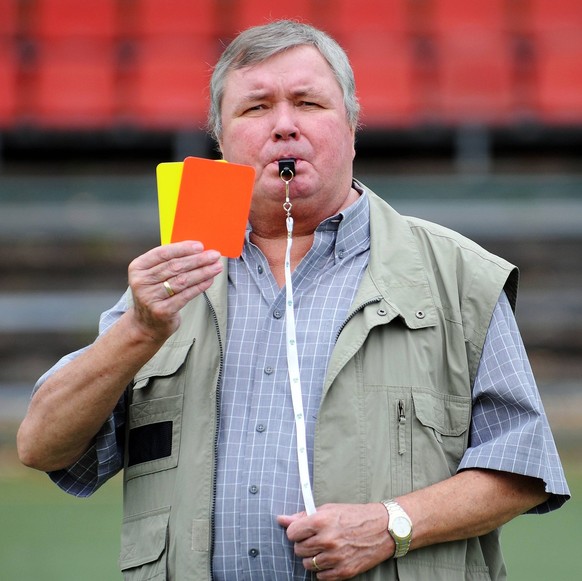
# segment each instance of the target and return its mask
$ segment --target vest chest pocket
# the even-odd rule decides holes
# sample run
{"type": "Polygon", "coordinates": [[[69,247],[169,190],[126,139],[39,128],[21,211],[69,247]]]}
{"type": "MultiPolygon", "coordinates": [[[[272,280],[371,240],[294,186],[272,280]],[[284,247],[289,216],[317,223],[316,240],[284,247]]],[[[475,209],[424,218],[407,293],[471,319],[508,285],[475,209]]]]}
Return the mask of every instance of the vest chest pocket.
{"type": "Polygon", "coordinates": [[[173,468],[177,465],[179,455],[184,389],[186,381],[184,364],[192,346],[192,341],[165,345],[152,360],[137,373],[132,390],[126,441],[125,466],[125,476],[127,480],[156,472],[173,468]]]}
{"type": "Polygon", "coordinates": [[[415,487],[426,486],[445,479],[455,474],[458,466],[467,447],[472,406],[470,397],[456,396],[439,393],[431,390],[414,390],[412,394],[414,413],[412,435],[413,478],[415,487]]]}
{"type": "Polygon", "coordinates": [[[166,579],[167,573],[167,536],[170,508],[166,508],[143,515],[137,515],[123,521],[121,539],[121,552],[119,562],[120,568],[123,573],[125,581],[161,581],[166,579]]]}

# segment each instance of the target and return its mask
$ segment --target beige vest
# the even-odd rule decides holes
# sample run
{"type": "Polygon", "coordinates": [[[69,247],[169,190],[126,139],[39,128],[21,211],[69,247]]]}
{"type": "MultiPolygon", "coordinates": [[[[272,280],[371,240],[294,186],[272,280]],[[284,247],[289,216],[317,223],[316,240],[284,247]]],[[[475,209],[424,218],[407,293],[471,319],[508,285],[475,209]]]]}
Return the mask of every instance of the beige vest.
{"type": "MultiPolygon", "coordinates": [[[[453,232],[430,223],[402,217],[375,195],[370,193],[371,241],[370,262],[349,315],[334,347],[325,383],[315,434],[313,488],[317,505],[329,502],[364,503],[400,495],[453,476],[467,446],[471,413],[471,391],[493,309],[503,288],[514,305],[517,291],[517,271],[513,266],[453,232]]],[[[215,454],[226,321],[227,276],[223,273],[206,293],[184,308],[182,326],[135,377],[127,426],[124,480],[124,516],[120,564],[126,580],[210,581],[215,454]]],[[[387,580],[450,581],[504,579],[505,571],[497,531],[483,537],[419,549],[398,560],[391,559],[357,579],[374,581],[387,580]]]]}

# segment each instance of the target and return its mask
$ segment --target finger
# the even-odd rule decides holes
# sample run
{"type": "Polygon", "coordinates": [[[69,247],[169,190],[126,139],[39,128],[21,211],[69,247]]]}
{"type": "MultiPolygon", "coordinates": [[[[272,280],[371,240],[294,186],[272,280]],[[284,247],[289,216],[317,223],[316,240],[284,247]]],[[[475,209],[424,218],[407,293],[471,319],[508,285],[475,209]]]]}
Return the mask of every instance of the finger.
{"type": "Polygon", "coordinates": [[[151,269],[150,272],[155,278],[165,280],[174,276],[196,271],[204,267],[216,263],[220,258],[220,253],[215,250],[209,250],[199,253],[191,254],[171,259],[151,269]]]}
{"type": "Polygon", "coordinates": [[[277,516],[277,521],[280,526],[287,528],[294,522],[306,516],[306,512],[304,511],[291,515],[281,515],[277,516]]]}
{"type": "Polygon", "coordinates": [[[166,293],[165,297],[162,292],[162,298],[173,297],[181,293],[191,290],[198,293],[202,292],[208,288],[214,279],[223,269],[223,265],[220,261],[216,260],[204,266],[200,266],[164,280],[160,283],[155,283],[158,290],[161,285],[166,293]]]}
{"type": "Polygon", "coordinates": [[[305,515],[290,522],[287,528],[287,536],[290,541],[297,543],[304,543],[318,534],[321,530],[322,524],[316,513],[316,515],[305,516],[305,515]]]}
{"type": "Polygon", "coordinates": [[[186,241],[159,246],[148,251],[132,262],[141,270],[148,270],[176,258],[180,258],[204,252],[204,247],[201,242],[195,241],[186,241]]]}
{"type": "Polygon", "coordinates": [[[322,553],[317,554],[311,557],[304,558],[302,562],[305,569],[312,572],[318,573],[327,569],[325,565],[325,558],[322,553]]]}
{"type": "MultiPolygon", "coordinates": [[[[214,250],[198,252],[182,244],[178,249],[178,245],[169,245],[168,247],[159,247],[134,260],[129,268],[129,283],[132,288],[139,288],[148,293],[149,298],[153,300],[162,300],[173,294],[164,285],[167,281],[175,295],[189,287],[193,287],[210,280],[223,270],[219,262],[220,253],[214,250]],[[148,268],[145,266],[154,264],[148,268]],[[175,248],[168,250],[171,246],[175,248]]],[[[195,243],[194,249],[202,247],[199,243],[195,243]]]]}

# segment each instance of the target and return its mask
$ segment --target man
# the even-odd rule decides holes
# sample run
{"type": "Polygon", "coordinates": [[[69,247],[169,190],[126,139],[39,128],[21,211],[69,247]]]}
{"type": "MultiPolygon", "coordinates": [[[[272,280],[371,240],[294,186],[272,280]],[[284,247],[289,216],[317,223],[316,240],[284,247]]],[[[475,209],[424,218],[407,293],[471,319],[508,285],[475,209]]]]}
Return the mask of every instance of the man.
{"type": "Polygon", "coordinates": [[[226,260],[194,241],[154,248],[129,266],[129,292],[102,317],[100,337],[90,347],[68,357],[41,379],[17,438],[22,462],[50,473],[59,486],[76,495],[88,495],[120,469],[124,469],[124,518],[120,564],[126,579],[278,579],[419,579],[423,580],[500,579],[505,577],[497,527],[524,511],[543,512],[560,506],[570,495],[512,313],[517,288],[516,268],[457,234],[434,224],[400,216],[351,175],[358,110],[351,69],[343,50],[328,36],[306,25],[283,21],[245,31],[228,47],[215,68],[211,85],[210,125],[226,161],[252,165],[257,173],[245,246],[241,258],[226,260]],[[287,358],[296,340],[284,325],[293,304],[303,412],[294,413],[287,358]],[[284,185],[278,161],[294,159],[294,173],[289,185],[293,229],[289,261],[284,185]],[[299,475],[305,449],[310,478],[299,475]],[[304,510],[311,487],[317,510],[304,510]],[[304,423],[306,448],[295,444],[304,423]]]}

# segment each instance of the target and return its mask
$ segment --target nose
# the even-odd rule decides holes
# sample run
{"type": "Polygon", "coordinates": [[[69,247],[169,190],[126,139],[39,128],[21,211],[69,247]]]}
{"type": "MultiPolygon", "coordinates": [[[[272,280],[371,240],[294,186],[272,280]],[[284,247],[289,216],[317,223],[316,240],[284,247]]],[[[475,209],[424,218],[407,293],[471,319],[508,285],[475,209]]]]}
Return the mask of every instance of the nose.
{"type": "Polygon", "coordinates": [[[286,104],[277,108],[272,131],[272,139],[275,141],[295,139],[298,139],[300,135],[300,131],[296,119],[293,106],[286,104]]]}

